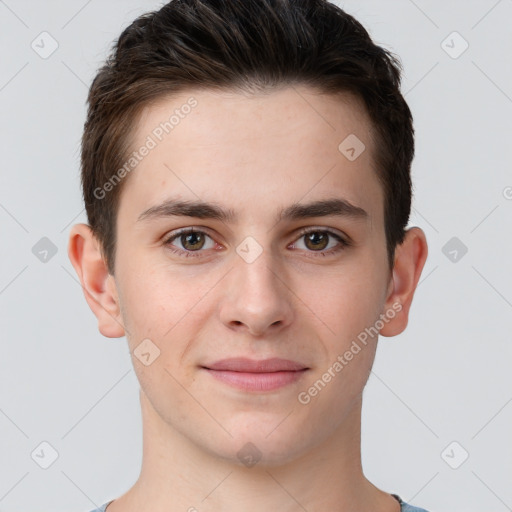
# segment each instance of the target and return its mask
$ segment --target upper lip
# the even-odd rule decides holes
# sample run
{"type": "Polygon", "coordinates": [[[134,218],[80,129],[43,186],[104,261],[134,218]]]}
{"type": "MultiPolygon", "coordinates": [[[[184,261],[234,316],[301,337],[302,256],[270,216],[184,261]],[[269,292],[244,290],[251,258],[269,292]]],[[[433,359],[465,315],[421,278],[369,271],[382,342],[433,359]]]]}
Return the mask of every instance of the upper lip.
{"type": "Polygon", "coordinates": [[[262,373],[282,371],[298,371],[306,369],[308,368],[304,365],[294,361],[278,358],[273,358],[261,360],[255,360],[241,357],[239,358],[230,358],[217,361],[204,367],[212,370],[225,371],[232,371],[258,373],[262,373]]]}

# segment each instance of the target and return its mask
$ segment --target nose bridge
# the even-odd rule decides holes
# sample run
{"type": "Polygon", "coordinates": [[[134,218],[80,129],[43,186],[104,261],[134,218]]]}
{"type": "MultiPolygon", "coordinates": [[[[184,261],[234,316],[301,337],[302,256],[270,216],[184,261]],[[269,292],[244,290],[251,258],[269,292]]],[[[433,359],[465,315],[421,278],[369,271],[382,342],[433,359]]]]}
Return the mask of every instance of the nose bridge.
{"type": "Polygon", "coordinates": [[[236,270],[240,285],[246,288],[243,292],[250,295],[269,292],[273,294],[281,292],[276,289],[275,281],[277,272],[274,269],[278,266],[275,258],[270,248],[262,249],[259,254],[255,254],[256,249],[250,248],[248,252],[243,256],[239,256],[241,261],[238,261],[236,270]],[[244,258],[246,255],[250,255],[249,259],[244,258]]]}

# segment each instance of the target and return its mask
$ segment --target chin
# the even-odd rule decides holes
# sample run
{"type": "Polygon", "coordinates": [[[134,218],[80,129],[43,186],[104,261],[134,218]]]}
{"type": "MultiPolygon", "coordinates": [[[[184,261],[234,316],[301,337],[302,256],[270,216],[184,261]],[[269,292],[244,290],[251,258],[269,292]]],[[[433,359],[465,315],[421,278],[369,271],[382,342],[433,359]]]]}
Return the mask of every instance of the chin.
{"type": "Polygon", "coordinates": [[[269,429],[267,422],[263,424],[254,422],[250,425],[244,425],[232,426],[229,430],[233,437],[224,436],[212,443],[212,438],[208,439],[208,450],[231,464],[249,468],[258,467],[272,467],[284,465],[291,462],[300,457],[315,443],[311,439],[308,443],[305,430],[291,424],[286,427],[279,424],[286,415],[273,422],[269,429]]]}

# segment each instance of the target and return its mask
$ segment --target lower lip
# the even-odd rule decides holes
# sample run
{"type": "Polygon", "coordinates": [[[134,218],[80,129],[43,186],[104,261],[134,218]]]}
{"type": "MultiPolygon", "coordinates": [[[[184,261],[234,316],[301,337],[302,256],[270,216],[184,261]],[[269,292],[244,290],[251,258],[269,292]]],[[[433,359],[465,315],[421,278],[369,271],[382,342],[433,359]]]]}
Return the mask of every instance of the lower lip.
{"type": "Polygon", "coordinates": [[[306,369],[298,371],[282,371],[263,373],[255,373],[217,370],[213,370],[205,368],[207,372],[215,378],[237,388],[247,391],[271,391],[283,387],[299,380],[303,375],[306,369]]]}

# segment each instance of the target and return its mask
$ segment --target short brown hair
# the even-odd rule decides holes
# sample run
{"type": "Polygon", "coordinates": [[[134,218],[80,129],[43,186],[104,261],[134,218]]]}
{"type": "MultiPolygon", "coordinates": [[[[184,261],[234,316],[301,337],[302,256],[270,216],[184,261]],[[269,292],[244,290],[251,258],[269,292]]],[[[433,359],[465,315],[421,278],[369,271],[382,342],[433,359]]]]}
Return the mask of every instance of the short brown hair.
{"type": "Polygon", "coordinates": [[[389,268],[393,269],[395,246],[403,242],[410,213],[412,189],[410,169],[414,153],[414,133],[411,113],[400,91],[401,65],[397,57],[374,43],[362,25],[339,7],[325,0],[172,0],[158,10],[141,15],[122,32],[105,63],[94,78],[88,96],[88,109],[81,147],[81,180],[88,222],[99,242],[110,273],[114,274],[117,211],[123,182],[98,198],[98,193],[126,161],[139,112],[152,101],[190,88],[237,89],[245,91],[269,90],[287,85],[300,84],[311,86],[324,93],[353,93],[364,102],[376,134],[375,170],[384,192],[384,218],[389,268]]]}

